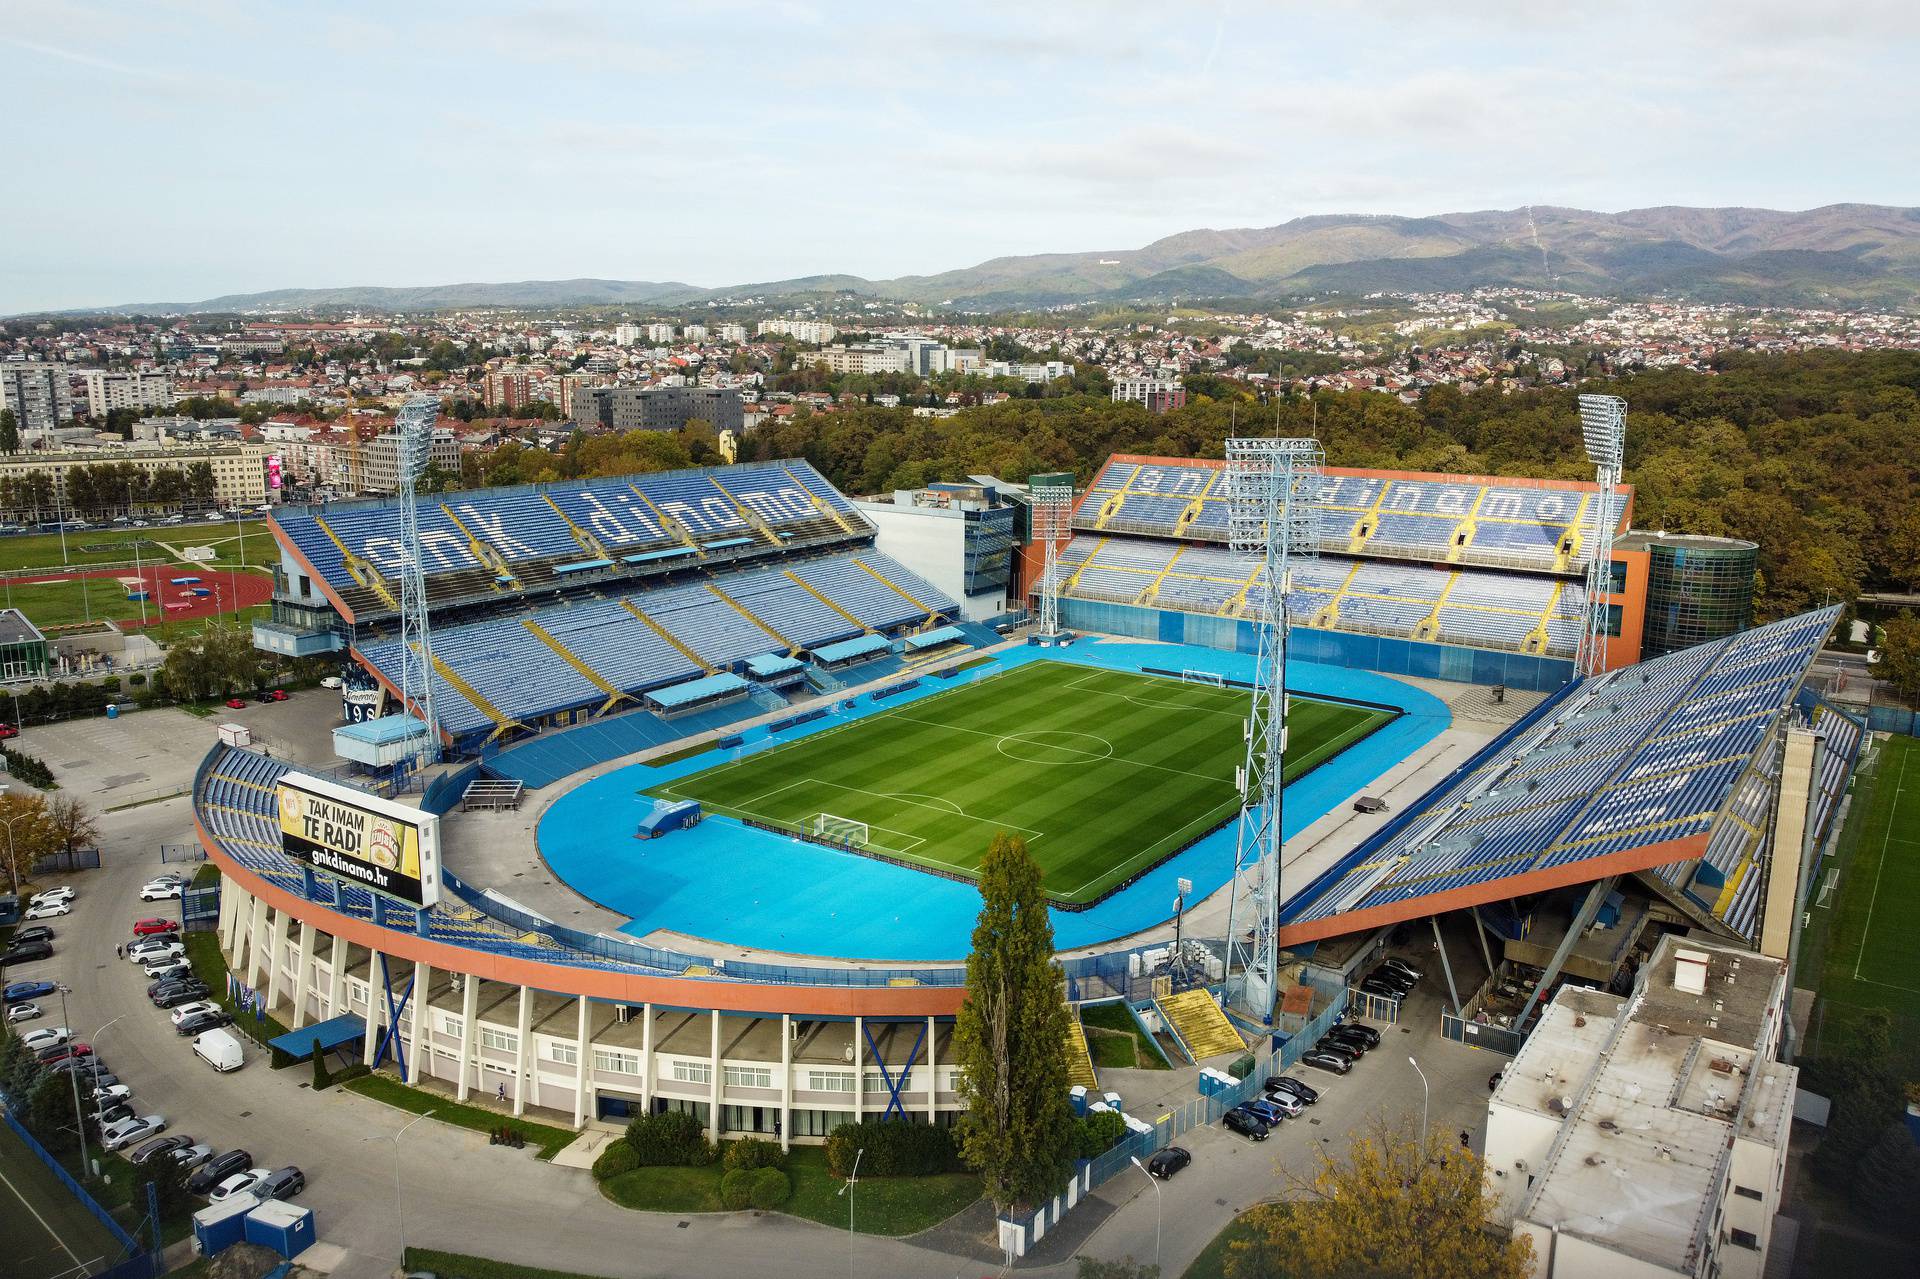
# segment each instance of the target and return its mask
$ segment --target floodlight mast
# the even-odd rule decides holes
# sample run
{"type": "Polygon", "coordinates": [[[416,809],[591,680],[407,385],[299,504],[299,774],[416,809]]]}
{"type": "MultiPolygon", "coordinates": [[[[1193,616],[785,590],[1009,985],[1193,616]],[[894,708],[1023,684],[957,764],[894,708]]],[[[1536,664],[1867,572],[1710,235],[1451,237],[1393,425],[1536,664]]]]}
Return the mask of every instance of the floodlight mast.
{"type": "Polygon", "coordinates": [[[1036,485],[1031,488],[1031,526],[1033,536],[1044,543],[1044,568],[1039,580],[1039,597],[1040,611],[1038,637],[1042,643],[1053,643],[1063,638],[1059,617],[1059,581],[1058,552],[1060,542],[1069,536],[1074,491],[1067,485],[1036,485]]]}
{"type": "Polygon", "coordinates": [[[403,715],[410,712],[425,725],[413,758],[416,770],[436,763],[440,757],[440,734],[433,703],[433,661],[424,576],[424,554],[418,518],[418,484],[428,468],[440,401],[436,396],[422,393],[411,396],[399,410],[396,421],[399,490],[400,540],[404,561],[400,576],[399,606],[401,637],[403,715]]]}
{"type": "Polygon", "coordinates": [[[1615,494],[1622,478],[1627,401],[1617,396],[1584,393],[1578,399],[1584,445],[1589,459],[1596,467],[1597,496],[1590,528],[1584,536],[1588,553],[1586,610],[1575,666],[1581,676],[1595,675],[1605,670],[1613,542],[1618,520],[1615,508],[1615,494]]]}
{"type": "Polygon", "coordinates": [[[1234,876],[1229,893],[1226,978],[1228,995],[1252,1024],[1271,1027],[1277,990],[1277,962],[1283,834],[1283,759],[1287,736],[1286,650],[1288,629],[1286,607],[1293,561],[1317,556],[1319,545],[1318,509],[1325,456],[1318,441],[1308,438],[1233,438],[1226,441],[1231,547],[1266,585],[1247,594],[1257,635],[1255,680],[1249,717],[1234,876]]]}

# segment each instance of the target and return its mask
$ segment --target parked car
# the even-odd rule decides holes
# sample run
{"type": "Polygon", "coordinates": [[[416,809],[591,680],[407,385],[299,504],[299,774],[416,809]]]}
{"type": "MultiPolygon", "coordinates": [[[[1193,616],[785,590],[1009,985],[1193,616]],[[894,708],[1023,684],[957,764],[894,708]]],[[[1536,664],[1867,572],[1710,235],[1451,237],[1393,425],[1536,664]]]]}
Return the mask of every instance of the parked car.
{"type": "Polygon", "coordinates": [[[1300,1064],[1342,1075],[1349,1073],[1352,1068],[1352,1059],[1344,1055],[1315,1048],[1302,1056],[1300,1064]]]}
{"type": "Polygon", "coordinates": [[[1223,1123],[1228,1129],[1245,1137],[1252,1141],[1265,1141],[1270,1131],[1270,1125],[1265,1121],[1250,1111],[1238,1107],[1227,1112],[1223,1117],[1223,1123]]]}
{"type": "Polygon", "coordinates": [[[184,960],[177,960],[171,963],[157,967],[150,967],[145,970],[152,980],[163,982],[176,982],[192,980],[192,969],[190,964],[184,960]]]}
{"type": "Polygon", "coordinates": [[[264,1178],[270,1175],[270,1170],[262,1168],[250,1168],[244,1171],[230,1175],[208,1192],[208,1197],[211,1202],[218,1203],[237,1195],[251,1191],[264,1178]]]}
{"type": "Polygon", "coordinates": [[[224,704],[227,708],[236,710],[245,709],[248,704],[245,699],[235,696],[226,700],[224,704]]]}
{"type": "Polygon", "coordinates": [[[141,901],[153,901],[180,898],[183,892],[183,884],[177,880],[155,880],[143,885],[140,894],[141,901]]]}
{"type": "Polygon", "coordinates": [[[128,943],[125,952],[132,962],[143,962],[153,954],[184,951],[184,946],[177,936],[169,933],[140,937],[128,943]]]}
{"type": "Polygon", "coordinates": [[[289,694],[283,689],[279,688],[271,689],[268,695],[269,700],[276,702],[283,702],[289,700],[289,694]]]}
{"type": "Polygon", "coordinates": [[[1263,1104],[1271,1105],[1281,1115],[1288,1118],[1296,1118],[1304,1113],[1306,1103],[1286,1090],[1279,1090],[1266,1094],[1263,1104]]]}
{"type": "Polygon", "coordinates": [[[145,1116],[123,1120],[104,1129],[101,1134],[102,1145],[109,1151],[117,1151],[164,1131],[168,1123],[162,1115],[150,1114],[145,1116]]]}
{"type": "Polygon", "coordinates": [[[173,1007],[170,1016],[172,1023],[176,1026],[194,1016],[206,1013],[219,1011],[219,1006],[211,1000],[197,999],[189,1002],[183,1002],[173,1007]]]}
{"type": "Polygon", "coordinates": [[[1191,1153],[1185,1149],[1177,1146],[1169,1146],[1157,1152],[1147,1160],[1145,1166],[1150,1175],[1163,1180],[1168,1180],[1191,1163],[1191,1153]]]}
{"type": "Polygon", "coordinates": [[[1396,1001],[1404,999],[1406,991],[1391,983],[1374,977],[1368,977],[1359,984],[1358,989],[1364,993],[1378,997],[1396,1001]]]}
{"type": "Polygon", "coordinates": [[[28,980],[8,984],[4,991],[4,1000],[8,1005],[49,996],[55,993],[59,989],[54,982],[43,980],[28,980]]]}
{"type": "Polygon", "coordinates": [[[180,928],[179,921],[156,917],[137,920],[132,927],[132,933],[137,937],[161,935],[173,936],[177,934],[180,928]]]}
{"type": "Polygon", "coordinates": [[[94,1055],[91,1046],[83,1042],[69,1041],[57,1044],[51,1044],[35,1051],[38,1059],[42,1064],[50,1066],[55,1065],[70,1058],[90,1058],[94,1055]]]}
{"type": "Polygon", "coordinates": [[[18,728],[9,723],[4,722],[0,722],[0,740],[6,740],[14,738],[18,736],[19,732],[18,728]]]}
{"type": "Polygon", "coordinates": [[[35,902],[24,912],[22,918],[26,920],[36,920],[60,917],[71,913],[71,903],[67,899],[47,902],[35,902]]]}
{"type": "Polygon", "coordinates": [[[270,704],[275,700],[270,690],[257,690],[253,695],[253,700],[258,703],[265,704],[270,704]]]}
{"type": "Polygon", "coordinates": [[[1389,956],[1382,960],[1379,967],[1383,969],[1391,969],[1402,974],[1410,980],[1416,983],[1423,978],[1423,972],[1404,960],[1397,957],[1389,956]]]}
{"type": "Polygon", "coordinates": [[[7,1009],[7,1023],[16,1024],[35,1019],[43,1015],[43,1011],[38,1004],[29,1001],[15,1004],[7,1009]]]}
{"type": "Polygon", "coordinates": [[[213,1157],[215,1152],[211,1145],[203,1142],[189,1145],[173,1151],[171,1157],[174,1165],[184,1170],[197,1168],[213,1157]]]}
{"type": "Polygon", "coordinates": [[[1318,1091],[1305,1083],[1289,1076],[1282,1076],[1269,1079],[1265,1090],[1270,1094],[1277,1092],[1285,1092],[1289,1093],[1306,1105],[1313,1105],[1319,1098],[1318,1091]]]}
{"type": "Polygon", "coordinates": [[[130,1086],[116,1082],[109,1085],[95,1086],[90,1083],[91,1075],[83,1077],[82,1093],[92,1100],[97,1107],[123,1102],[131,1096],[130,1086]]]}
{"type": "Polygon", "coordinates": [[[199,1013],[176,1024],[176,1033],[183,1037],[198,1035],[206,1031],[230,1025],[234,1019],[224,1011],[215,1011],[199,1013]]]}
{"type": "Polygon", "coordinates": [[[1277,1126],[1288,1116],[1288,1112],[1271,1099],[1263,1097],[1246,1101],[1239,1107],[1257,1116],[1272,1126],[1277,1126]]]}
{"type": "Polygon", "coordinates": [[[1381,1041],[1381,1034],[1376,1028],[1357,1021],[1348,1021],[1337,1024],[1334,1029],[1365,1044],[1369,1048],[1378,1047],[1381,1041]]]}
{"type": "Polygon", "coordinates": [[[42,1049],[64,1045],[73,1038],[73,1033],[69,1027],[48,1027],[27,1032],[21,1036],[21,1042],[27,1047],[37,1051],[42,1049]]]}
{"type": "Polygon", "coordinates": [[[56,936],[54,928],[42,925],[36,925],[16,929],[11,939],[11,944],[42,940],[53,941],[56,936]]]}
{"type": "Polygon", "coordinates": [[[160,1002],[173,995],[184,992],[187,999],[199,999],[209,994],[210,990],[205,984],[189,976],[178,976],[152,982],[149,987],[148,998],[158,1006],[168,1006],[160,1002]]]}
{"type": "Polygon", "coordinates": [[[126,1156],[131,1163],[138,1166],[194,1144],[194,1138],[184,1135],[168,1135],[153,1138],[140,1144],[126,1156]]]}
{"type": "Polygon", "coordinates": [[[163,951],[153,954],[142,962],[142,970],[151,979],[157,980],[190,972],[192,967],[185,962],[181,951],[163,951]]]}
{"type": "Polygon", "coordinates": [[[228,1177],[249,1167],[252,1161],[249,1153],[243,1149],[235,1149],[212,1157],[200,1165],[188,1179],[187,1188],[190,1193],[203,1196],[228,1177]]]}
{"type": "Polygon", "coordinates": [[[302,1170],[296,1166],[287,1166],[272,1171],[258,1181],[252,1190],[263,1199],[289,1199],[301,1192],[306,1187],[306,1179],[302,1170]]]}
{"type": "Polygon", "coordinates": [[[11,965],[38,962],[51,958],[54,952],[52,944],[44,940],[9,945],[0,963],[11,965]]]}
{"type": "Polygon", "coordinates": [[[135,1113],[130,1106],[121,1101],[106,1105],[95,1113],[93,1118],[97,1128],[103,1130],[117,1123],[135,1117],[135,1113]]]}
{"type": "Polygon", "coordinates": [[[1418,983],[1418,977],[1410,977],[1406,972],[1383,965],[1372,970],[1368,976],[1369,980],[1382,982],[1400,989],[1403,993],[1411,991],[1418,983]]]}
{"type": "Polygon", "coordinates": [[[1357,1060],[1373,1047],[1366,1040],[1351,1032],[1350,1027],[1336,1026],[1328,1031],[1321,1042],[1348,1050],[1357,1060]]]}
{"type": "Polygon", "coordinates": [[[1313,1045],[1315,1051],[1326,1052],[1345,1057],[1350,1065],[1359,1059],[1360,1051],[1348,1044],[1328,1036],[1324,1036],[1313,1045]]]}
{"type": "Polygon", "coordinates": [[[85,1053],[53,1059],[45,1064],[47,1072],[61,1074],[76,1073],[83,1079],[92,1079],[97,1072],[106,1072],[106,1065],[88,1049],[85,1053]]]}
{"type": "Polygon", "coordinates": [[[30,904],[35,905],[61,902],[70,903],[77,898],[77,892],[72,886],[59,886],[34,894],[30,900],[30,904]]]}

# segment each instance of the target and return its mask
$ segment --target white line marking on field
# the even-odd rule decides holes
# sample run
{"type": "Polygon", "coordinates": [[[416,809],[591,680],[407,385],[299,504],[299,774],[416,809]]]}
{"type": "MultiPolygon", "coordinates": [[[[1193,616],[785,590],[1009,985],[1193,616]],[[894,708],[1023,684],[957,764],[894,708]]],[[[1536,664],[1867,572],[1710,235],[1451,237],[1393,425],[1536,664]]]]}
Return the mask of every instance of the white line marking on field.
{"type": "Polygon", "coordinates": [[[83,1274],[87,1271],[85,1266],[64,1239],[61,1234],[52,1227],[27,1198],[4,1173],[0,1173],[0,1183],[4,1183],[9,1191],[16,1197],[74,1264],[75,1268],[83,1274]]]}
{"type": "Polygon", "coordinates": [[[1888,816],[1888,824],[1883,836],[1883,843],[1867,914],[1861,933],[1859,954],[1856,961],[1855,980],[1868,980],[1861,977],[1861,968],[1867,948],[1874,908],[1877,903],[1877,893],[1886,862],[1888,847],[1899,809],[1899,799],[1903,792],[1904,776],[1911,752],[1903,752],[1900,771],[1896,781],[1896,790],[1888,816]]]}
{"type": "MultiPolygon", "coordinates": [[[[1119,762],[1137,767],[1191,777],[1204,781],[1231,784],[1231,778],[1222,778],[1157,764],[1130,759],[1124,756],[1116,755],[1111,757],[1119,762]]],[[[996,733],[933,720],[923,720],[910,716],[900,716],[913,722],[951,731],[965,733],[998,741],[1006,741],[1009,737],[1020,738],[1022,734],[1010,734],[996,733]]],[[[1031,730],[1037,733],[1044,730],[1031,730]]]]}

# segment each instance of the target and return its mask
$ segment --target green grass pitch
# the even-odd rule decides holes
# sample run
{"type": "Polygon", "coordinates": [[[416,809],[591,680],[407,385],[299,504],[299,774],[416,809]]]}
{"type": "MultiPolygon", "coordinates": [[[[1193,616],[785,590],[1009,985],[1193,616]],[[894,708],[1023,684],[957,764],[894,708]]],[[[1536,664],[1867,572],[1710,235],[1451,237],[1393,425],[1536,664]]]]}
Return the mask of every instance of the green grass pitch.
{"type": "Polygon", "coordinates": [[[9,1128],[0,1127],[0,1273],[19,1279],[53,1279],[97,1272],[120,1256],[119,1244],[9,1128]]]}
{"type": "Polygon", "coordinates": [[[1813,1021],[1814,1052],[1845,1047],[1845,1028],[1863,1009],[1880,1008],[1892,1014],[1895,1044],[1909,1078],[1920,1078],[1920,939],[1913,922],[1920,913],[1920,740],[1893,734],[1878,745],[1871,763],[1855,775],[1851,806],[1834,860],[1815,877],[1807,911],[1808,926],[1802,945],[1802,970],[1796,984],[1816,986],[1821,1000],[1813,1021]]]}
{"type": "MultiPolygon", "coordinates": [[[[1238,809],[1235,770],[1244,760],[1243,723],[1251,701],[1246,691],[1041,661],[676,781],[653,794],[701,801],[709,811],[808,833],[821,813],[868,824],[867,850],[935,870],[971,876],[996,832],[1024,837],[1053,899],[1072,906],[1092,902],[1229,818],[1238,809]]],[[[1390,711],[1294,698],[1290,720],[1289,780],[1354,744],[1394,716],[1390,711]]]]}

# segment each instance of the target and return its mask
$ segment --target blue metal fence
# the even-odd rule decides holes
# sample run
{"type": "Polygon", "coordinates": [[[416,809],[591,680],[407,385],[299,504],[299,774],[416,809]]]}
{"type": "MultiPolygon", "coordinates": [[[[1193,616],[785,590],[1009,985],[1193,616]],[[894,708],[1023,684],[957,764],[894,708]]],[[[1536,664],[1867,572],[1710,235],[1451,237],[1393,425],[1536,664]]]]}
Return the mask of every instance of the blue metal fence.
{"type": "Polygon", "coordinates": [[[33,1135],[14,1118],[9,1107],[0,1114],[8,1129],[43,1163],[86,1210],[99,1221],[123,1250],[123,1256],[112,1265],[94,1273],[94,1279],[153,1279],[163,1272],[158,1253],[148,1253],[33,1135]]]}

